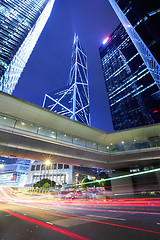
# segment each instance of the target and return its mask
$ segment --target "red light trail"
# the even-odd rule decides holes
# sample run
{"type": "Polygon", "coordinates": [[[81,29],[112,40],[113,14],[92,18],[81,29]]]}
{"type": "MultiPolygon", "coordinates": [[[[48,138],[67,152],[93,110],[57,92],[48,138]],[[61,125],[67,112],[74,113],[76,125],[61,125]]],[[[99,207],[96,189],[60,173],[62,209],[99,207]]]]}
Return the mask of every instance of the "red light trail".
{"type": "MultiPolygon", "coordinates": [[[[102,212],[114,212],[123,213],[134,214],[132,213],[136,214],[140,214],[153,215],[160,215],[160,213],[154,212],[148,212],[136,211],[116,210],[109,210],[99,209],[81,208],[71,207],[67,207],[67,209],[74,210],[74,209],[77,210],[89,211],[102,212]]],[[[48,213],[40,211],[31,210],[27,209],[29,211],[35,212],[42,213],[50,215],[60,216],[63,217],[61,216],[66,217],[71,217],[67,215],[58,214],[48,213]]],[[[48,209],[45,210],[48,211],[48,209]]],[[[65,206],[64,208],[66,208],[65,206]]],[[[72,216],[71,218],[73,218],[72,216]]]]}
{"type": "Polygon", "coordinates": [[[44,222],[42,222],[38,220],[28,217],[21,215],[5,209],[3,209],[1,210],[11,215],[24,220],[40,226],[47,228],[51,230],[53,230],[60,233],[67,235],[75,239],[82,240],[91,240],[88,238],[86,238],[82,236],[78,235],[68,231],[52,225],[48,224],[44,222]]]}
{"type": "MultiPolygon", "coordinates": [[[[94,207],[94,209],[90,207],[89,208],[77,207],[75,206],[71,207],[67,205],[63,204],[59,204],[59,205],[60,206],[56,205],[56,208],[61,208],[73,210],[88,211],[95,212],[93,211],[98,212],[111,212],[126,213],[131,214],[135,213],[133,214],[152,215],[160,215],[160,212],[152,212],[142,211],[143,210],[147,210],[145,209],[141,209],[141,211],[134,211],[133,210],[133,208],[128,208],[128,206],[126,210],[120,210],[120,207],[110,206],[102,206],[102,208],[112,208],[112,207],[115,209],[101,209],[100,210],[101,206],[98,206],[94,207]],[[127,210],[130,209],[132,210],[132,211],[127,210]]],[[[29,207],[33,207],[34,208],[33,204],[31,205],[33,206],[31,206],[27,204],[25,204],[25,205],[29,207]]],[[[47,207],[48,204],[51,208],[53,204],[49,204],[47,203],[46,207],[47,207]]],[[[27,210],[29,211],[33,211],[34,213],[34,210],[27,210]]],[[[50,210],[46,208],[47,209],[45,209],[46,211],[50,210]]],[[[20,203],[15,203],[17,204],[21,205],[20,203]]],[[[63,215],[63,216],[68,217],[68,216],[63,215]]],[[[38,205],[41,205],[40,202],[38,205]]],[[[37,204],[36,203],[36,207],[37,209],[37,204]]],[[[24,207],[24,203],[23,205],[24,207]]],[[[36,210],[35,212],[37,212],[36,210]]]]}
{"type": "MultiPolygon", "coordinates": [[[[90,240],[87,238],[85,238],[76,234],[69,232],[65,230],[48,224],[31,218],[20,215],[21,214],[14,213],[8,210],[4,209],[1,209],[5,212],[14,216],[22,219],[33,223],[40,226],[45,227],[52,230],[65,234],[76,239],[83,240],[90,240]]],[[[46,213],[46,212],[30,210],[30,211],[35,212],[41,213],[49,215],[59,216],[62,217],[71,218],[84,221],[92,222],[102,224],[119,227],[128,229],[141,231],[150,233],[159,234],[160,234],[160,232],[150,230],[146,229],[139,228],[123,225],[112,223],[99,221],[97,220],[93,220],[85,218],[74,217],[65,215],[58,214],[46,213]]]]}

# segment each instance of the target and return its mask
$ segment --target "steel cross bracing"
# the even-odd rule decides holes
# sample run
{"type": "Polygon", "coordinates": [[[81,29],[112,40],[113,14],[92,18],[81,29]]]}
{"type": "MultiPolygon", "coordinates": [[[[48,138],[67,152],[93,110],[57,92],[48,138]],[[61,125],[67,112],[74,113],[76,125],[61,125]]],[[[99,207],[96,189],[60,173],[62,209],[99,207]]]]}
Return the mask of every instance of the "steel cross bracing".
{"type": "Polygon", "coordinates": [[[63,115],[71,118],[72,119],[79,121],[88,125],[90,125],[89,102],[89,97],[88,76],[87,61],[87,57],[84,53],[78,37],[75,33],[74,37],[74,41],[72,49],[71,66],[71,68],[68,82],[68,86],[61,90],[53,94],[45,94],[44,102],[43,103],[43,107],[44,107],[52,111],[55,111],[63,115]]]}
{"type": "Polygon", "coordinates": [[[129,21],[123,12],[115,1],[116,0],[109,0],[110,3],[118,17],[122,23],[126,31],[130,37],[132,41],[139,53],[144,62],[153,78],[157,85],[160,90],[160,66],[148,48],[129,21]]]}

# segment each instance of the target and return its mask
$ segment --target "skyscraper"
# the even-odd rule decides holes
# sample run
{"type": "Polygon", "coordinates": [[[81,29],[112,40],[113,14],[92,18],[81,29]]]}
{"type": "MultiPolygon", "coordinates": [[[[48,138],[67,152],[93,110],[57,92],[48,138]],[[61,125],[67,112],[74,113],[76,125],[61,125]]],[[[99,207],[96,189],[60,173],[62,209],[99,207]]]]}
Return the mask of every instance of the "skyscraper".
{"type": "Polygon", "coordinates": [[[10,94],[12,93],[25,66],[36,43],[40,34],[41,33],[50,14],[55,0],[5,0],[0,2],[0,25],[1,29],[0,34],[0,90],[10,94]]]}
{"type": "Polygon", "coordinates": [[[109,102],[113,123],[114,129],[117,130],[125,129],[160,122],[160,101],[156,98],[154,96],[159,90],[158,84],[150,73],[142,58],[140,54],[135,47],[128,34],[121,23],[114,32],[110,36],[105,39],[103,46],[100,47],[100,53],[102,65],[105,81],[109,102]]]}
{"type": "Polygon", "coordinates": [[[159,52],[160,48],[160,6],[159,1],[155,0],[149,1],[151,0],[136,0],[138,1],[132,0],[109,0],[109,1],[118,17],[123,25],[140,55],[153,78],[157,85],[159,90],[153,95],[155,99],[160,101],[160,56],[159,52]]]}
{"type": "Polygon", "coordinates": [[[43,107],[44,107],[50,110],[61,114],[70,118],[81,122],[90,126],[89,100],[89,95],[88,76],[87,61],[87,57],[84,52],[79,40],[78,36],[75,34],[74,36],[74,40],[72,48],[71,67],[68,84],[67,86],[63,88],[45,95],[43,103],[43,107]]]}

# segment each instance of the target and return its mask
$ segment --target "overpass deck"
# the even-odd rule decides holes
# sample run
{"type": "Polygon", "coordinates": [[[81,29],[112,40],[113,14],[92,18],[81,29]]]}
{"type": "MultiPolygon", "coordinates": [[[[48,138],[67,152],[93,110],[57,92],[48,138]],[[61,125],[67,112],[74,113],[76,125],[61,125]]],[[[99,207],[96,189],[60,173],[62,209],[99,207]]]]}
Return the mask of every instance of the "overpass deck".
{"type": "Polygon", "coordinates": [[[123,140],[114,144],[112,143],[104,144],[84,138],[65,133],[65,132],[58,131],[53,128],[48,128],[40,124],[36,124],[32,122],[27,121],[23,119],[19,119],[15,117],[6,114],[0,113],[0,128],[3,128],[4,125],[13,129],[18,129],[20,130],[38,135],[47,137],[55,140],[60,141],[66,142],[71,144],[81,146],[89,149],[93,149],[105,152],[112,153],[125,151],[129,151],[148,148],[151,148],[156,147],[154,148],[160,147],[160,137],[158,134],[159,131],[160,133],[160,125],[156,126],[157,129],[157,135],[150,136],[147,138],[148,137],[143,137],[143,139],[136,140],[136,139],[131,138],[129,142],[124,142],[123,140]]]}
{"type": "Polygon", "coordinates": [[[144,165],[154,163],[159,163],[160,157],[160,124],[156,124],[117,132],[107,133],[86,125],[40,107],[36,105],[10,95],[0,92],[0,155],[21,158],[31,159],[44,161],[49,156],[57,162],[61,162],[76,165],[103,168],[122,168],[127,166],[140,165],[144,165]]]}

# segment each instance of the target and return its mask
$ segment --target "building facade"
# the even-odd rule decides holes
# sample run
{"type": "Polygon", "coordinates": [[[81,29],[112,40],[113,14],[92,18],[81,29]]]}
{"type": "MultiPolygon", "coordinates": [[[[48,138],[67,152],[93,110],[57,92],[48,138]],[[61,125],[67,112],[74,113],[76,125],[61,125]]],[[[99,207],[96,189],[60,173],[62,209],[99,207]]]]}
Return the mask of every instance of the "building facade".
{"type": "Polygon", "coordinates": [[[30,165],[30,169],[29,169],[27,181],[27,185],[32,185],[38,181],[45,178],[49,179],[52,181],[56,182],[56,185],[68,185],[77,183],[81,183],[82,179],[86,177],[90,179],[92,179],[92,177],[96,176],[97,170],[92,168],[76,166],[69,165],[67,164],[51,163],[48,165],[45,164],[45,162],[38,162],[36,161],[30,165]]]}
{"type": "Polygon", "coordinates": [[[26,183],[31,160],[19,159],[3,157],[0,157],[0,185],[15,186],[24,186],[26,183]]]}
{"type": "Polygon", "coordinates": [[[89,95],[88,74],[87,61],[87,57],[84,52],[78,37],[75,33],[74,38],[74,40],[72,48],[71,67],[68,84],[67,86],[63,88],[45,95],[43,103],[43,107],[44,107],[50,110],[58,113],[88,125],[90,125],[89,101],[89,95]]]}
{"type": "Polygon", "coordinates": [[[36,43],[44,27],[47,20],[50,15],[54,2],[54,0],[11,0],[7,1],[1,1],[0,6],[0,24],[1,28],[0,37],[0,90],[10,94],[12,93],[25,66],[36,43]]]}
{"type": "Polygon", "coordinates": [[[137,1],[131,0],[132,1],[124,0],[109,0],[109,1],[118,17],[123,25],[140,55],[158,87],[158,91],[153,94],[155,100],[160,102],[160,57],[159,53],[160,45],[160,14],[159,1],[155,0],[152,1],[148,0],[141,0],[137,1]]]}
{"type": "Polygon", "coordinates": [[[109,102],[112,118],[114,129],[117,130],[125,129],[140,126],[147,125],[160,122],[160,100],[154,96],[159,92],[159,86],[151,74],[140,54],[137,50],[131,39],[121,23],[116,29],[106,40],[99,50],[101,59],[102,66],[109,102]]]}
{"type": "Polygon", "coordinates": [[[152,53],[155,58],[160,65],[160,55],[158,54],[160,47],[160,8],[159,3],[157,0],[153,0],[151,4],[151,0],[140,0],[136,1],[132,0],[128,1],[129,0],[109,0],[117,15],[122,23],[126,28],[129,27],[129,28],[133,27],[142,40],[152,53]],[[130,25],[131,26],[125,26],[125,16],[128,21],[129,21],[130,25]],[[121,10],[124,17],[122,20],[120,12],[121,10]]]}

